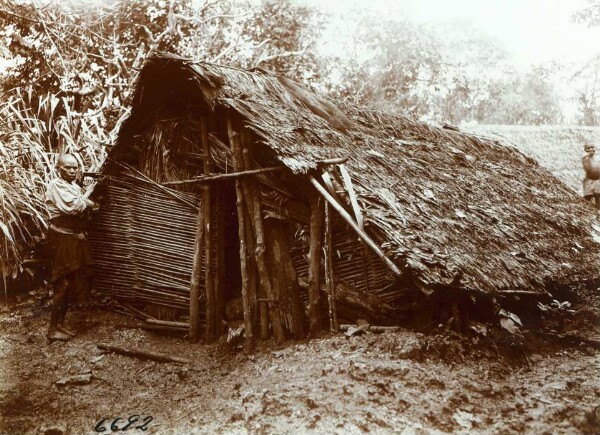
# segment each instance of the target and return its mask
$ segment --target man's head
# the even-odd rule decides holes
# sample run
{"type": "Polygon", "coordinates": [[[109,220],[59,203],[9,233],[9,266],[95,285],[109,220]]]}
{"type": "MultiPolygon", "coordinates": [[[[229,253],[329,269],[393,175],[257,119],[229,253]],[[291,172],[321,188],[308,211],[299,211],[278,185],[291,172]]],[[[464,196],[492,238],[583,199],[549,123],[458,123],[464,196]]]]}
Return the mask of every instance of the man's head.
{"type": "Polygon", "coordinates": [[[585,152],[590,155],[594,155],[595,153],[595,146],[592,144],[585,144],[584,147],[585,152]]]}
{"type": "Polygon", "coordinates": [[[77,161],[73,155],[69,154],[60,154],[58,162],[58,168],[60,176],[66,181],[71,182],[76,179],[77,173],[79,166],[77,161]]]}

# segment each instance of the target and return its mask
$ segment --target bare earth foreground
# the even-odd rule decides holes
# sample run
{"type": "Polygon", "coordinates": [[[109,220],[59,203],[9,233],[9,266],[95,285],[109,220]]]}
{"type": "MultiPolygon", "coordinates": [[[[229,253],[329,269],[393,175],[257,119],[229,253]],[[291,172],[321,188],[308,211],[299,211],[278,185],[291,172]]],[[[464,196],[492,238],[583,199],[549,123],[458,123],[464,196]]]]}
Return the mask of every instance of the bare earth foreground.
{"type": "Polygon", "coordinates": [[[0,318],[0,433],[15,434],[35,433],[55,427],[72,434],[97,433],[96,424],[105,434],[112,433],[110,425],[118,416],[117,427],[122,429],[131,415],[141,416],[122,433],[172,434],[253,433],[270,434],[333,433],[599,433],[598,411],[600,402],[600,352],[589,344],[567,344],[532,333],[526,335],[524,352],[499,340],[480,340],[448,334],[425,335],[409,331],[348,337],[340,334],[304,342],[294,342],[283,348],[265,347],[250,356],[226,346],[190,345],[185,339],[161,336],[132,327],[136,321],[105,310],[69,313],[68,322],[79,329],[79,335],[69,343],[46,344],[47,315],[21,316],[4,312],[0,318]],[[191,365],[160,363],[101,352],[95,344],[106,343],[155,351],[191,359],[191,365]],[[89,383],[59,385],[55,382],[70,376],[92,374],[89,383]]]}

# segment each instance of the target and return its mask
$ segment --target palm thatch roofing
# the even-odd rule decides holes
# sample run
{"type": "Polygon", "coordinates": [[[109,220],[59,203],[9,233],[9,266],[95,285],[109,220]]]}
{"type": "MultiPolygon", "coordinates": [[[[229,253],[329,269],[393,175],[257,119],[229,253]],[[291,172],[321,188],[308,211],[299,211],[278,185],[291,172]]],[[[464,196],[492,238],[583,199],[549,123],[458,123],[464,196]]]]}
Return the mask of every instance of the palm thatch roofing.
{"type": "Polygon", "coordinates": [[[193,111],[200,113],[212,110],[234,111],[244,119],[245,126],[254,132],[281,163],[297,174],[316,173],[319,161],[339,157],[348,157],[347,165],[365,220],[365,229],[390,258],[419,286],[450,286],[486,292],[507,289],[542,291],[548,283],[566,283],[600,277],[600,228],[591,207],[534,160],[512,147],[505,146],[496,141],[461,132],[434,127],[402,116],[384,113],[319,95],[283,77],[262,71],[249,71],[188,60],[170,55],[157,55],[148,60],[140,73],[130,117],[123,124],[113,157],[154,121],[154,115],[168,107],[174,117],[193,111]]]}

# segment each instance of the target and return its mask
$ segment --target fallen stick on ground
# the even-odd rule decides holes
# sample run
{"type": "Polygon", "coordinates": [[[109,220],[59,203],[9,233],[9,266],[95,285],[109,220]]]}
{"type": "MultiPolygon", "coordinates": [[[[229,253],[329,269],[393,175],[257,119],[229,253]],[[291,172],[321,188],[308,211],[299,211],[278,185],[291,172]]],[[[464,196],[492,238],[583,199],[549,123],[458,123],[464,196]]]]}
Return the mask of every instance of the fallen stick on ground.
{"type": "Polygon", "coordinates": [[[403,329],[402,327],[398,326],[382,326],[368,325],[364,325],[361,329],[361,326],[345,324],[343,324],[338,328],[342,331],[346,331],[350,328],[357,328],[372,332],[388,332],[399,331],[403,329]]]}
{"type": "Polygon", "coordinates": [[[189,325],[188,323],[169,321],[157,320],[151,319],[147,319],[146,322],[150,324],[157,325],[172,327],[177,328],[189,329],[189,325]]]}
{"type": "Polygon", "coordinates": [[[182,358],[158,353],[149,351],[121,347],[112,345],[102,344],[97,344],[97,348],[104,351],[117,353],[118,354],[140,358],[153,360],[159,362],[170,362],[184,364],[188,364],[191,362],[189,360],[182,358]]]}

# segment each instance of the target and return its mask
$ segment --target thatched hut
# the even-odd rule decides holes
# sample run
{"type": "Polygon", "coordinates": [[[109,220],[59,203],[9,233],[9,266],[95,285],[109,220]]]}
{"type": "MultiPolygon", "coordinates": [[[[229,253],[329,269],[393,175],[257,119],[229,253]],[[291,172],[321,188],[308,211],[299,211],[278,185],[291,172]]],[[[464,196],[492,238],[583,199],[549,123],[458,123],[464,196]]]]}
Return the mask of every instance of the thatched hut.
{"type": "Polygon", "coordinates": [[[472,296],[514,294],[545,294],[548,285],[586,280],[600,276],[600,249],[592,209],[541,166],[515,149],[476,136],[429,126],[404,117],[362,108],[319,95],[286,78],[261,71],[247,71],[160,54],[148,60],[141,71],[129,116],[103,170],[108,178],[101,209],[92,224],[91,239],[98,267],[97,290],[129,304],[145,307],[164,307],[178,320],[189,320],[192,338],[203,326],[209,340],[221,331],[223,318],[234,316],[224,307],[240,297],[248,342],[257,336],[300,336],[327,323],[360,317],[397,322],[420,322],[418,307],[440,296],[451,310],[467,311],[472,296]]]}

